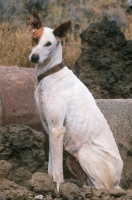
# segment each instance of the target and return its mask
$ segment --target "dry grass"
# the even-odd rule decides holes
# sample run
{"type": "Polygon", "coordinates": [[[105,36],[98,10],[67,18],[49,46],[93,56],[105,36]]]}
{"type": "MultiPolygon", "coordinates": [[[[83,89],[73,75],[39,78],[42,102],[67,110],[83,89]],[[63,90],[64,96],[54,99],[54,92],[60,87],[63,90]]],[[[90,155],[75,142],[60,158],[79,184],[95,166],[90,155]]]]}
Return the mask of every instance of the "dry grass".
{"type": "Polygon", "coordinates": [[[33,67],[33,64],[28,61],[28,57],[30,50],[31,43],[30,40],[30,33],[27,27],[21,27],[21,29],[16,29],[15,31],[10,23],[2,23],[0,29],[0,65],[8,65],[6,66],[14,65],[30,67],[33,67]]]}
{"type": "MultiPolygon", "coordinates": [[[[59,24],[70,19],[72,20],[72,33],[68,35],[66,39],[63,43],[63,55],[64,63],[71,68],[73,68],[75,62],[81,51],[81,43],[79,35],[91,22],[99,21],[105,13],[109,17],[116,18],[118,24],[122,29],[127,39],[132,39],[132,15],[126,15],[126,1],[122,0],[120,2],[120,4],[118,0],[89,0],[91,1],[84,0],[80,0],[75,5],[71,7],[69,2],[66,7],[55,5],[49,5],[48,10],[49,8],[49,14],[46,19],[44,25],[51,27],[55,27],[59,24]]],[[[28,67],[33,67],[34,65],[29,62],[28,58],[31,48],[31,34],[28,26],[26,25],[20,26],[19,28],[14,26],[13,24],[6,22],[8,23],[2,23],[0,27],[0,65],[5,65],[9,66],[14,65],[28,67]]]]}

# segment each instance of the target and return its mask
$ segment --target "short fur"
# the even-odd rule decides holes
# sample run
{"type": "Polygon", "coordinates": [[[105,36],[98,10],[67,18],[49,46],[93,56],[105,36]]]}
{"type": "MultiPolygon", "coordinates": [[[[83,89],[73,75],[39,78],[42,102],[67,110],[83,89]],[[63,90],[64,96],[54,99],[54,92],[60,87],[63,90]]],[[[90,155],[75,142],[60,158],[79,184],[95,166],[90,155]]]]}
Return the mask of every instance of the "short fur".
{"type": "MultiPolygon", "coordinates": [[[[57,184],[57,190],[63,181],[63,148],[70,156],[68,157],[67,164],[71,172],[81,180],[83,184],[89,184],[89,186],[99,188],[105,188],[110,189],[119,188],[119,184],[123,165],[119,152],[112,133],[106,120],[97,105],[92,95],[82,82],[65,66],[64,68],[42,79],[39,83],[35,93],[35,99],[37,110],[43,126],[49,137],[49,155],[48,172],[53,178],[53,179],[57,184]]],[[[36,45],[33,45],[32,51],[29,57],[31,61],[36,62],[36,75],[37,77],[58,64],[62,62],[62,50],[61,41],[71,26],[71,22],[67,22],[61,25],[54,30],[42,26],[42,23],[36,11],[33,11],[31,18],[32,38],[37,37],[34,35],[38,35],[36,45]]]]}

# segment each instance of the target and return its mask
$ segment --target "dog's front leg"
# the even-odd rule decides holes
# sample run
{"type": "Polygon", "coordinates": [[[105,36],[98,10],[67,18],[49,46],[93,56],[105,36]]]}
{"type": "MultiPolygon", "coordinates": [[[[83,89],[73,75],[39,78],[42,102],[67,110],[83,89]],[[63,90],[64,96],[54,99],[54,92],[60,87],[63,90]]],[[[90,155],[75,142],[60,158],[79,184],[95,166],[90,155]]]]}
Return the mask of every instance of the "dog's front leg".
{"type": "Polygon", "coordinates": [[[52,173],[53,179],[57,184],[57,190],[59,191],[60,182],[61,184],[64,180],[63,179],[63,165],[62,167],[63,163],[63,139],[65,132],[65,128],[63,127],[52,127],[49,132],[50,148],[50,155],[49,162],[50,160],[49,167],[49,171],[50,175],[52,173]],[[52,172],[51,171],[52,169],[52,172]]]}
{"type": "Polygon", "coordinates": [[[52,177],[53,177],[52,168],[52,163],[51,152],[50,143],[50,139],[49,142],[49,153],[48,166],[48,174],[52,177]]]}

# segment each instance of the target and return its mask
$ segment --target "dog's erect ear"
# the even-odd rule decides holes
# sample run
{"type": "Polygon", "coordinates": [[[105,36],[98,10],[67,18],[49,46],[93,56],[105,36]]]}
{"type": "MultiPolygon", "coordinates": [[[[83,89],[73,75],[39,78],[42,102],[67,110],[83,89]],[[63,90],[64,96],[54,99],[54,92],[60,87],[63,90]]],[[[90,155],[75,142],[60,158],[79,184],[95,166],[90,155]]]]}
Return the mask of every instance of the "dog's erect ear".
{"type": "Polygon", "coordinates": [[[71,21],[67,21],[69,22],[66,22],[62,24],[56,28],[54,29],[53,33],[56,37],[63,38],[65,37],[67,33],[71,28],[71,21]]]}
{"type": "Polygon", "coordinates": [[[41,28],[42,27],[43,27],[42,23],[38,14],[35,8],[32,10],[32,12],[30,18],[30,23],[32,31],[34,31],[41,28]]]}

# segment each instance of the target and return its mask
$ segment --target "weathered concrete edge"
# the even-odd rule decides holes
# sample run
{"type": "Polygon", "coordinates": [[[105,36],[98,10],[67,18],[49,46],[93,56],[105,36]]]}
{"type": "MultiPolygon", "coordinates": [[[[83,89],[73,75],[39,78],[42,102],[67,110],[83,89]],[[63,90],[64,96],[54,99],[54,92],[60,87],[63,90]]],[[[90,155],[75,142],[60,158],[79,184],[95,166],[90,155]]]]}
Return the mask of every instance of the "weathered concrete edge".
{"type": "Polygon", "coordinates": [[[115,137],[121,136],[122,137],[127,137],[127,135],[132,135],[132,99],[96,99],[96,102],[102,112],[107,120],[113,133],[115,137]]]}

